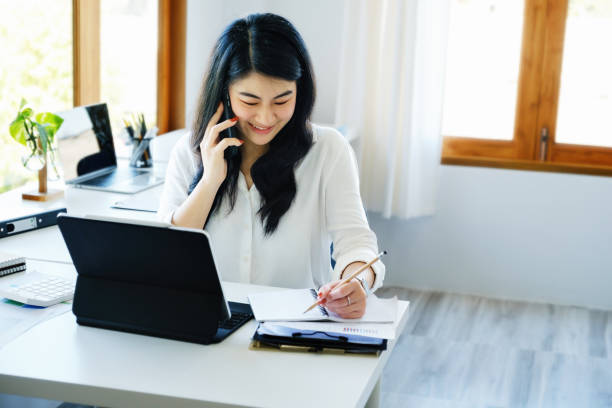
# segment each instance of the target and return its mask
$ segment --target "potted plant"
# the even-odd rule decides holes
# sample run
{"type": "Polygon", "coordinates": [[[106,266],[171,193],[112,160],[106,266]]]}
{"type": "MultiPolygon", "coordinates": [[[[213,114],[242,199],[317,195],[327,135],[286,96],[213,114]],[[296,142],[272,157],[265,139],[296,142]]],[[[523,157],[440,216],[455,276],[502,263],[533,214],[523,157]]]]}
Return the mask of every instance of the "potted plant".
{"type": "Polygon", "coordinates": [[[22,194],[22,198],[31,200],[42,201],[46,201],[60,197],[64,194],[61,190],[47,190],[47,167],[50,162],[57,177],[59,177],[59,173],[56,165],[55,156],[55,144],[54,137],[63,122],[62,118],[50,112],[40,112],[35,114],[33,110],[27,106],[26,100],[22,98],[16,119],[10,125],[9,131],[12,138],[19,143],[23,145],[28,149],[28,153],[23,159],[23,163],[26,168],[33,170],[38,170],[38,192],[28,192],[22,194]]]}

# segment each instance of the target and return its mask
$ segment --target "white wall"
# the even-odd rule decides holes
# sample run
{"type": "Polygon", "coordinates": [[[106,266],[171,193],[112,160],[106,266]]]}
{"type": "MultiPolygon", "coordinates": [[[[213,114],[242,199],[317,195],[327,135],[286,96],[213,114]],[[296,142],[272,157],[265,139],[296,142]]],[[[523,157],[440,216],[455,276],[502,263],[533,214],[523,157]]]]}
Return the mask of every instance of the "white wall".
{"type": "Polygon", "coordinates": [[[388,269],[387,283],[415,288],[451,291],[495,297],[598,307],[612,310],[612,178],[604,177],[453,166],[442,166],[438,208],[434,216],[411,220],[383,219],[375,214],[369,214],[369,221],[379,237],[379,245],[390,252],[385,262],[388,269]]]}
{"type": "MultiPolygon", "coordinates": [[[[368,215],[372,227],[378,235],[381,248],[388,249],[390,253],[385,262],[388,268],[387,284],[418,288],[477,294],[494,297],[590,306],[612,309],[612,178],[453,166],[442,166],[438,211],[435,216],[407,221],[394,219],[386,220],[375,214],[368,215]]],[[[189,0],[187,28],[187,110],[190,121],[209,53],[222,28],[234,19],[252,12],[276,12],[289,18],[303,35],[312,57],[318,84],[318,97],[313,119],[317,122],[333,122],[342,28],[343,1],[234,0],[227,2],[189,0]]]]}

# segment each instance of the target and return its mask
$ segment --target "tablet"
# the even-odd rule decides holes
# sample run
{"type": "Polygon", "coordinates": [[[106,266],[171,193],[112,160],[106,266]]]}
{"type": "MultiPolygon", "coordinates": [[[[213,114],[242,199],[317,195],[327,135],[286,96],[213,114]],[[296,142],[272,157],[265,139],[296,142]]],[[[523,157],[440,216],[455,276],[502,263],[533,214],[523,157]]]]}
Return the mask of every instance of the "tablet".
{"type": "MultiPolygon", "coordinates": [[[[234,316],[225,297],[207,233],[203,230],[175,227],[171,225],[153,222],[141,222],[103,217],[81,217],[59,214],[58,225],[78,274],[73,303],[73,311],[79,324],[206,344],[220,341],[236,329],[225,329],[228,321],[244,320],[241,325],[249,319],[238,319],[234,316]]],[[[231,303],[240,314],[247,314],[251,311],[249,305],[231,303]]]]}

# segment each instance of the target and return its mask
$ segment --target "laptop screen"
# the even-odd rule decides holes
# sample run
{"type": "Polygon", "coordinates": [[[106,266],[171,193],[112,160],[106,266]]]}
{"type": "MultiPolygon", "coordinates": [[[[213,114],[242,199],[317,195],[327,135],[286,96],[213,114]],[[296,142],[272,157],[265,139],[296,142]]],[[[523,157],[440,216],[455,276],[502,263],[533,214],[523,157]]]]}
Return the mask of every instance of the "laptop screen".
{"type": "Polygon", "coordinates": [[[69,181],[77,177],[117,164],[109,116],[106,104],[102,103],[83,107],[77,107],[68,111],[57,113],[65,120],[56,135],[59,160],[62,166],[65,180],[69,181]]]}

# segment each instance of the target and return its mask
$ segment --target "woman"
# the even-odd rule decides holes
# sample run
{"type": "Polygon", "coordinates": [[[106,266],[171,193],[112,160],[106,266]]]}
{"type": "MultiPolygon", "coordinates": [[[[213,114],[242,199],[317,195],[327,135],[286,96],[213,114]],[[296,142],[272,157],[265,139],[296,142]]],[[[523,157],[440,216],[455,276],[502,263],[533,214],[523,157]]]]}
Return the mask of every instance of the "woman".
{"type": "Polygon", "coordinates": [[[336,130],[309,124],[315,97],[314,81],[310,58],[300,35],[287,19],[271,14],[256,14],[236,21],[229,25],[216,43],[202,90],[192,133],[179,141],[172,151],[158,217],[177,226],[205,229],[209,234],[218,269],[224,280],[293,288],[320,287],[319,295],[328,309],[342,317],[355,319],[365,312],[367,294],[382,285],[384,265],[379,261],[345,285],[333,289],[340,278],[355,271],[377,255],[376,237],[368,226],[359,192],[356,164],[349,145],[336,130]],[[223,119],[224,97],[229,100],[234,117],[223,119]],[[335,265],[333,272],[330,263],[330,241],[333,241],[335,265]],[[235,128],[237,137],[223,137],[229,128],[235,128]],[[238,154],[230,155],[230,149],[238,149],[238,154]]]}

